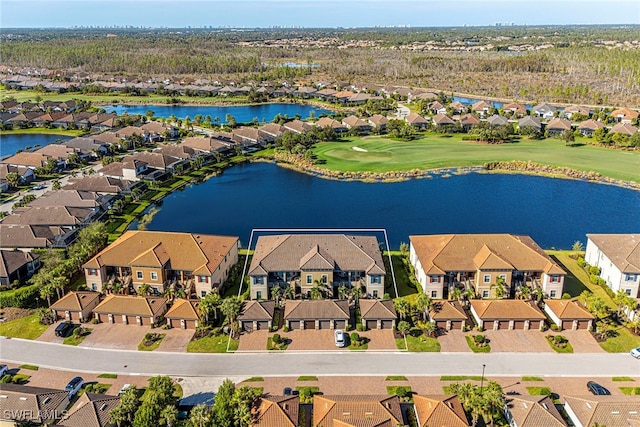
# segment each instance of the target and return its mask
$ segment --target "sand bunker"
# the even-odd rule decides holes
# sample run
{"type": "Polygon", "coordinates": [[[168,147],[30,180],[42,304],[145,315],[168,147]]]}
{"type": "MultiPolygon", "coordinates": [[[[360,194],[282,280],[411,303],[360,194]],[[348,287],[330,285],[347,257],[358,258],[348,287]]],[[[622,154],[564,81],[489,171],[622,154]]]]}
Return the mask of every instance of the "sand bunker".
{"type": "Polygon", "coordinates": [[[354,146],[351,148],[355,151],[362,152],[368,152],[368,150],[355,146],[354,146]]]}

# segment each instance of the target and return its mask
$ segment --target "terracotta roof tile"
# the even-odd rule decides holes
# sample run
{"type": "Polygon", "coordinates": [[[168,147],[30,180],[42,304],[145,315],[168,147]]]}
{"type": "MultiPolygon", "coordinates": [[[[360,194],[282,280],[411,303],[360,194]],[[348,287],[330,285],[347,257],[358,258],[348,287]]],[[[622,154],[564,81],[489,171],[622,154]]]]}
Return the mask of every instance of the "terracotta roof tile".
{"type": "Polygon", "coordinates": [[[518,396],[514,397],[508,396],[506,402],[506,406],[512,417],[518,427],[530,427],[549,426],[564,427],[567,425],[556,408],[552,400],[547,396],[518,396]]]}
{"type": "Polygon", "coordinates": [[[92,310],[96,313],[104,314],[129,315],[133,315],[145,317],[157,316],[165,313],[167,300],[165,298],[153,297],[145,297],[122,295],[118,295],[110,294],[97,306],[92,310]]]}
{"type": "Polygon", "coordinates": [[[573,300],[559,300],[547,299],[545,302],[546,306],[550,308],[561,320],[590,319],[594,319],[594,317],[580,302],[573,300]]]}
{"type": "Polygon", "coordinates": [[[174,301],[172,306],[165,314],[165,318],[178,319],[194,320],[198,320],[201,318],[201,314],[199,306],[201,301],[197,300],[190,300],[179,298],[174,301]]]}
{"type": "Polygon", "coordinates": [[[640,234],[587,234],[588,239],[592,241],[611,261],[621,272],[632,274],[640,274],[640,234]]]}
{"type": "Polygon", "coordinates": [[[101,294],[97,292],[85,291],[73,291],[68,293],[60,299],[50,306],[51,309],[61,311],[81,311],[88,306],[101,298],[101,294]]]}
{"type": "Polygon", "coordinates": [[[257,301],[254,300],[250,301],[246,301],[240,314],[238,317],[238,320],[272,320],[273,318],[275,307],[275,303],[273,300],[265,301],[257,301]]]}
{"type": "Polygon", "coordinates": [[[484,321],[497,319],[508,320],[544,320],[546,317],[538,307],[533,302],[520,300],[471,300],[471,305],[480,318],[484,321]]]}
{"type": "Polygon", "coordinates": [[[373,299],[360,299],[359,302],[361,317],[364,319],[396,319],[397,314],[392,300],[384,300],[384,301],[373,299]]]}
{"type": "Polygon", "coordinates": [[[346,426],[369,427],[395,427],[399,424],[402,424],[403,418],[399,400],[397,396],[366,395],[334,396],[330,395],[326,396],[314,395],[313,425],[321,425],[325,427],[341,427],[346,426]]]}
{"type": "Polygon", "coordinates": [[[259,398],[257,404],[252,411],[253,415],[251,426],[278,427],[294,427],[298,426],[298,422],[299,400],[298,396],[264,396],[259,398]]]}
{"type": "Polygon", "coordinates": [[[468,427],[468,423],[466,415],[462,406],[457,396],[453,395],[430,395],[426,396],[418,395],[414,395],[414,406],[418,419],[420,427],[468,427]]]}
{"type": "Polygon", "coordinates": [[[599,396],[567,396],[565,399],[565,404],[576,416],[582,425],[587,426],[592,426],[596,424],[609,427],[627,427],[631,422],[640,423],[640,404],[637,396],[597,395],[599,396]]]}
{"type": "Polygon", "coordinates": [[[350,319],[348,303],[346,300],[289,300],[286,302],[284,318],[288,320],[308,320],[331,319],[350,319]]]}
{"type": "Polygon", "coordinates": [[[467,320],[467,316],[465,312],[459,302],[455,301],[438,301],[433,303],[432,311],[431,309],[430,313],[430,317],[434,320],[467,320]]]}

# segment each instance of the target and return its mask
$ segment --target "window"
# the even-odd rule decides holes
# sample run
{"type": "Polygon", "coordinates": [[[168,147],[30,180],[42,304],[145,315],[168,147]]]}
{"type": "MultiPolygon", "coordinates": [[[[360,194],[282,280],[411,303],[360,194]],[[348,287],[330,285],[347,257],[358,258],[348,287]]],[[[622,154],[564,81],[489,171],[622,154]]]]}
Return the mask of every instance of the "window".
{"type": "Polygon", "coordinates": [[[322,284],[326,284],[328,281],[328,276],[325,274],[324,273],[321,277],[321,282],[322,284]]]}
{"type": "Polygon", "coordinates": [[[431,298],[437,298],[437,292],[436,290],[432,290],[431,293],[431,298]]]}
{"type": "Polygon", "coordinates": [[[505,274],[501,274],[500,276],[499,274],[499,278],[503,279],[506,283],[506,276],[505,274]]]}
{"type": "Polygon", "coordinates": [[[254,284],[257,285],[263,285],[264,283],[264,276],[255,276],[254,279],[254,284]]]}
{"type": "Polygon", "coordinates": [[[204,297],[206,296],[207,292],[204,290],[202,290],[201,293],[201,297],[205,298],[204,297]]]}
{"type": "Polygon", "coordinates": [[[258,299],[262,299],[262,293],[261,291],[257,291],[256,294],[256,298],[258,299]]]}
{"type": "Polygon", "coordinates": [[[381,282],[381,276],[379,275],[372,275],[371,278],[371,283],[374,284],[380,284],[381,282]]]}
{"type": "Polygon", "coordinates": [[[88,269],[88,274],[92,276],[98,275],[97,274],[97,270],[92,268],[88,269]]]}
{"type": "Polygon", "coordinates": [[[637,276],[634,274],[626,274],[625,277],[625,281],[635,281],[637,276]]]}
{"type": "Polygon", "coordinates": [[[556,290],[551,290],[550,293],[550,298],[555,298],[556,296],[556,290]]]}
{"type": "Polygon", "coordinates": [[[491,275],[487,274],[485,274],[483,278],[483,282],[486,283],[490,283],[491,279],[491,275]]]}
{"type": "Polygon", "coordinates": [[[430,276],[430,283],[438,283],[439,281],[439,276],[435,275],[431,275],[433,276],[430,276]]]}
{"type": "Polygon", "coordinates": [[[97,285],[96,283],[93,283],[92,282],[91,287],[93,291],[97,291],[98,289],[97,290],[97,285]]]}
{"type": "Polygon", "coordinates": [[[625,288],[625,293],[627,296],[631,296],[631,292],[632,290],[627,288],[626,290],[625,288]]]}
{"type": "Polygon", "coordinates": [[[488,298],[489,296],[489,291],[485,290],[482,293],[482,297],[484,298],[488,298]]]}
{"type": "Polygon", "coordinates": [[[143,279],[143,272],[141,271],[137,271],[136,273],[137,279],[143,279]]]}
{"type": "Polygon", "coordinates": [[[560,281],[560,276],[558,275],[551,275],[550,280],[551,283],[559,283],[560,281]]]}
{"type": "Polygon", "coordinates": [[[197,276],[198,279],[197,279],[199,283],[208,283],[208,281],[207,276],[197,276]]]}
{"type": "Polygon", "coordinates": [[[312,275],[307,275],[306,278],[306,282],[307,284],[311,284],[313,283],[313,279],[312,275]]]}
{"type": "Polygon", "coordinates": [[[158,279],[158,277],[157,272],[152,272],[150,273],[151,275],[151,280],[157,281],[158,279]]]}
{"type": "Polygon", "coordinates": [[[376,290],[373,291],[373,296],[374,298],[378,298],[378,291],[376,290]]]}

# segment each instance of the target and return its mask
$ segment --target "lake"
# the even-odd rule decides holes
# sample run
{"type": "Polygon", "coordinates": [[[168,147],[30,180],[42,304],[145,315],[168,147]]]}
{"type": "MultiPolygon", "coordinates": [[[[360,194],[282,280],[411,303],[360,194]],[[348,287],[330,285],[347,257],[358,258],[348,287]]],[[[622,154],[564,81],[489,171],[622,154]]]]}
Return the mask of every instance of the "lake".
{"type": "Polygon", "coordinates": [[[396,183],[369,183],[326,180],[282,168],[270,163],[255,163],[232,167],[220,175],[198,185],[192,185],[165,198],[160,210],[148,225],[149,230],[177,231],[240,236],[243,245],[247,246],[252,228],[386,228],[392,248],[398,248],[401,242],[408,242],[408,236],[414,234],[466,233],[509,233],[530,235],[544,248],[570,248],[577,239],[586,244],[585,233],[639,233],[640,192],[614,186],[578,181],[519,175],[473,173],[446,178],[418,179],[396,183]]]}
{"type": "Polygon", "coordinates": [[[13,155],[19,150],[23,150],[27,147],[33,147],[37,145],[44,146],[57,141],[71,139],[74,137],[61,135],[43,134],[37,134],[6,134],[0,136],[0,158],[4,158],[13,155]]]}
{"type": "Polygon", "coordinates": [[[226,123],[225,115],[229,114],[235,118],[237,122],[242,123],[250,122],[256,118],[260,122],[271,122],[277,114],[286,115],[293,119],[297,114],[304,118],[308,117],[313,113],[317,118],[322,114],[331,114],[332,112],[328,110],[309,105],[282,103],[272,103],[270,104],[264,104],[244,106],[212,106],[158,105],[114,105],[104,108],[109,112],[114,111],[119,115],[124,113],[145,115],[148,110],[154,111],[156,117],[169,117],[173,115],[181,120],[188,116],[193,120],[196,115],[200,114],[204,117],[210,115],[213,121],[217,117],[221,120],[217,123],[226,123]]]}

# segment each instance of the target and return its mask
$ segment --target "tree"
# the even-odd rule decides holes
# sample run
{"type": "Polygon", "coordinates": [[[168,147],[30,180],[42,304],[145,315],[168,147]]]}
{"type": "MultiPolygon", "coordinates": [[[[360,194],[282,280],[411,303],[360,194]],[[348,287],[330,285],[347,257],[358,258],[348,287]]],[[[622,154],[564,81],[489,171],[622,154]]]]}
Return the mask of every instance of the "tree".
{"type": "Polygon", "coordinates": [[[197,405],[191,410],[189,420],[189,424],[194,427],[204,427],[208,425],[211,419],[212,415],[208,407],[204,404],[197,405]]]}
{"type": "Polygon", "coordinates": [[[628,317],[626,313],[631,311],[637,304],[636,300],[630,296],[626,294],[624,290],[620,289],[614,296],[613,301],[615,303],[617,308],[616,313],[616,318],[619,319],[628,317]]]}
{"type": "Polygon", "coordinates": [[[231,329],[232,335],[233,337],[238,327],[237,322],[237,318],[241,310],[243,305],[242,301],[239,297],[235,296],[233,297],[225,298],[222,302],[220,306],[221,311],[225,317],[225,322],[231,329]]]}
{"type": "Polygon", "coordinates": [[[283,292],[283,297],[286,299],[294,299],[295,297],[295,291],[294,287],[290,286],[286,286],[283,292]]]}
{"type": "Polygon", "coordinates": [[[575,142],[575,136],[573,131],[569,129],[568,129],[564,131],[563,131],[560,137],[564,141],[566,145],[570,145],[571,143],[575,142]]]}
{"type": "Polygon", "coordinates": [[[318,283],[316,283],[310,290],[310,296],[312,300],[318,300],[323,299],[323,293],[318,283]]]}
{"type": "Polygon", "coordinates": [[[409,245],[405,242],[401,242],[400,245],[400,249],[399,247],[402,256],[404,257],[408,256],[409,252],[409,245]]]}
{"type": "Polygon", "coordinates": [[[406,338],[406,334],[410,329],[410,324],[406,321],[403,320],[399,322],[397,326],[397,330],[402,333],[405,338],[406,338]]]}
{"type": "Polygon", "coordinates": [[[160,414],[160,424],[169,427],[173,427],[176,423],[178,418],[178,413],[177,408],[173,405],[166,405],[162,410],[160,414]]]}
{"type": "Polygon", "coordinates": [[[410,306],[407,300],[400,298],[402,299],[398,299],[394,300],[394,306],[400,318],[404,320],[408,315],[410,311],[410,306]]]}
{"type": "Polygon", "coordinates": [[[252,416],[251,409],[255,400],[261,393],[255,388],[244,386],[235,389],[231,404],[235,408],[234,412],[235,426],[240,427],[246,427],[251,424],[252,416]]]}
{"type": "Polygon", "coordinates": [[[17,188],[20,183],[20,177],[18,173],[14,172],[7,173],[6,180],[8,184],[11,188],[17,188]]]}
{"type": "Polygon", "coordinates": [[[237,125],[235,117],[230,114],[226,114],[225,119],[226,122],[229,127],[233,128],[237,125]]]}
{"type": "Polygon", "coordinates": [[[52,183],[52,190],[60,190],[61,188],[61,184],[59,180],[58,179],[54,179],[52,183]]]}
{"type": "Polygon", "coordinates": [[[218,389],[212,411],[213,412],[214,424],[219,427],[234,427],[234,412],[233,399],[235,392],[235,385],[231,380],[225,379],[218,389]]]}
{"type": "Polygon", "coordinates": [[[271,290],[271,297],[274,301],[276,306],[280,306],[280,300],[282,296],[282,288],[279,286],[273,286],[271,290]]]}
{"type": "Polygon", "coordinates": [[[573,251],[577,253],[576,254],[583,251],[584,249],[583,243],[582,242],[578,240],[573,243],[572,248],[573,251]]]}
{"type": "Polygon", "coordinates": [[[110,413],[111,422],[115,423],[119,426],[127,425],[131,423],[136,412],[140,404],[139,400],[137,396],[135,387],[127,387],[120,395],[120,402],[110,413]]]}
{"type": "Polygon", "coordinates": [[[141,296],[146,296],[151,294],[151,287],[150,285],[146,283],[142,283],[139,287],[137,291],[137,294],[141,296]]]}
{"type": "Polygon", "coordinates": [[[346,299],[349,293],[349,291],[348,287],[344,285],[340,285],[338,288],[338,298],[341,299],[346,299]]]}
{"type": "Polygon", "coordinates": [[[200,299],[200,307],[205,317],[205,322],[209,323],[209,317],[212,313],[216,322],[218,318],[217,313],[219,307],[222,302],[222,298],[216,289],[211,292],[207,293],[204,297],[200,299]]]}
{"type": "Polygon", "coordinates": [[[432,299],[427,295],[423,292],[420,292],[416,299],[416,307],[421,313],[424,321],[427,317],[427,312],[432,308],[433,304],[432,299]]]}

